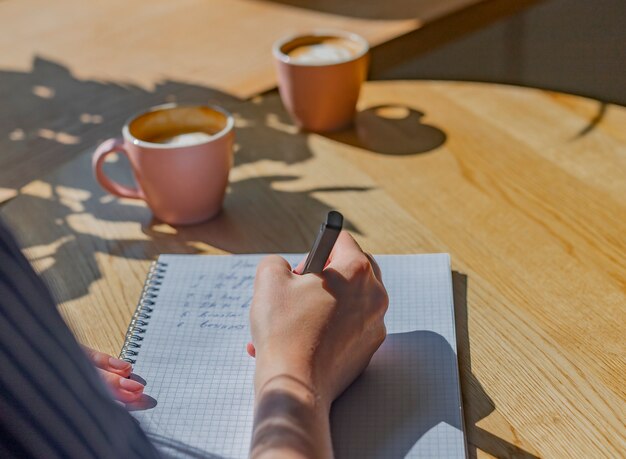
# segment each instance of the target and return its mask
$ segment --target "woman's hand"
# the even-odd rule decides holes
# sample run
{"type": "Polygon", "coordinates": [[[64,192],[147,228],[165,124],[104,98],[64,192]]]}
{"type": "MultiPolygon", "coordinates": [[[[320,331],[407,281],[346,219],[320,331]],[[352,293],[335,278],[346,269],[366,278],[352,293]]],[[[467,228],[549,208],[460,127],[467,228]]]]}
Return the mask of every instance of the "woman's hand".
{"type": "Polygon", "coordinates": [[[373,259],[364,253],[348,233],[342,231],[329,258],[329,262],[322,273],[301,275],[294,273],[287,261],[278,256],[267,256],[258,266],[250,314],[252,341],[247,351],[256,358],[255,384],[257,401],[252,456],[280,457],[283,452],[286,457],[327,457],[332,454],[328,424],[330,405],[364,369],[386,336],[383,319],[388,305],[388,297],[382,282],[380,270],[373,259]]]}
{"type": "Polygon", "coordinates": [[[116,399],[124,403],[129,403],[137,401],[143,394],[144,385],[134,380],[128,379],[132,372],[132,367],[130,363],[113,357],[109,355],[84,346],[83,349],[86,353],[89,359],[96,368],[108,388],[116,399]]]}

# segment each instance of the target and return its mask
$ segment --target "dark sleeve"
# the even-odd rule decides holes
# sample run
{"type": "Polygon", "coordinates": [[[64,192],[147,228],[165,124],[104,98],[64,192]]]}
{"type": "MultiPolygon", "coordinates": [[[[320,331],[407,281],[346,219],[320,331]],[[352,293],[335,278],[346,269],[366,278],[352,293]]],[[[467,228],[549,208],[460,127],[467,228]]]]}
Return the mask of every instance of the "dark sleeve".
{"type": "Polygon", "coordinates": [[[60,316],[46,287],[27,262],[6,227],[0,221],[0,457],[53,458],[157,458],[156,451],[134,419],[112,399],[96,372],[60,316]]]}

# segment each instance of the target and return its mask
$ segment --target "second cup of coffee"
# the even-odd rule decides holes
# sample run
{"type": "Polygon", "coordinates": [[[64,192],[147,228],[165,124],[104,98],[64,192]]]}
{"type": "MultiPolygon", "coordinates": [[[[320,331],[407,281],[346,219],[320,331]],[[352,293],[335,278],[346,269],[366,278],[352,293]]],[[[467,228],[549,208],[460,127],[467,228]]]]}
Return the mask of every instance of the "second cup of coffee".
{"type": "Polygon", "coordinates": [[[315,132],[328,132],[335,131],[348,127],[353,120],[361,86],[367,75],[369,60],[369,45],[365,39],[355,34],[337,31],[328,32],[324,31],[289,37],[278,41],[274,44],[273,51],[277,69],[279,89],[282,101],[297,125],[307,130],[315,132]]]}

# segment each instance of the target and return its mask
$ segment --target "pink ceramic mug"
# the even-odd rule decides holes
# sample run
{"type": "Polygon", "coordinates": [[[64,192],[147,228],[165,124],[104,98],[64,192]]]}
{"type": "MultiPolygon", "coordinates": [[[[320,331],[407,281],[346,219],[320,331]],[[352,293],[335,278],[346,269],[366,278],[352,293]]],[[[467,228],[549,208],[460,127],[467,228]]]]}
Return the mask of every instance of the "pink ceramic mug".
{"type": "Polygon", "coordinates": [[[234,119],[229,113],[215,106],[191,106],[168,104],[153,108],[132,118],[123,127],[123,138],[106,140],[98,147],[93,156],[92,164],[95,177],[103,188],[112,194],[120,197],[144,200],[158,219],[171,224],[193,224],[213,217],[220,211],[227,186],[229,172],[231,167],[234,138],[234,119]],[[106,156],[115,152],[124,153],[129,159],[137,185],[133,188],[122,185],[107,177],[102,168],[106,156]]]}
{"type": "Polygon", "coordinates": [[[361,86],[367,75],[369,60],[369,45],[365,39],[356,34],[339,31],[317,31],[312,33],[287,37],[276,42],[273,47],[281,98],[286,108],[298,126],[313,132],[329,132],[348,127],[353,120],[361,86]]]}

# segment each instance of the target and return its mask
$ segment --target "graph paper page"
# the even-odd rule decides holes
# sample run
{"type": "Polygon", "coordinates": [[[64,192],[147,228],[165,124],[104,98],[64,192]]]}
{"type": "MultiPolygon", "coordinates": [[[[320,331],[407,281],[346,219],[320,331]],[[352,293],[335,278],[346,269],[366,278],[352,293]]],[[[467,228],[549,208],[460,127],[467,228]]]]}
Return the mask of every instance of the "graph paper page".
{"type": "MultiPolygon", "coordinates": [[[[159,259],[164,271],[155,302],[136,351],[134,372],[146,382],[146,396],[140,405],[128,407],[164,457],[225,458],[247,458],[252,426],[254,360],[246,354],[246,344],[249,340],[248,315],[256,266],[262,255],[210,256],[162,255],[159,259]]],[[[334,403],[331,415],[333,442],[337,458],[465,457],[457,362],[450,264],[448,255],[376,255],[391,302],[385,319],[388,336],[363,375],[334,403]]],[[[302,255],[287,255],[292,266],[302,259],[302,255]]]]}

